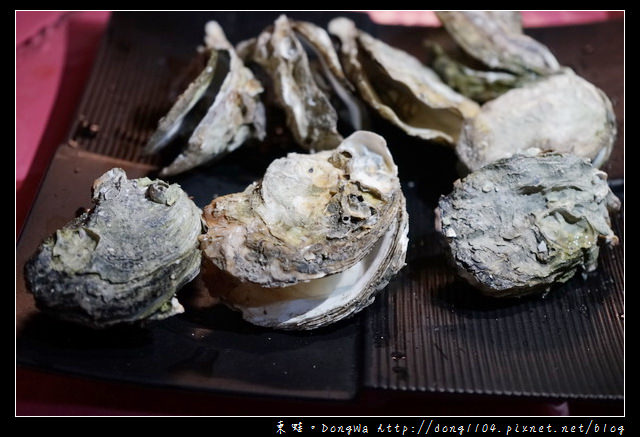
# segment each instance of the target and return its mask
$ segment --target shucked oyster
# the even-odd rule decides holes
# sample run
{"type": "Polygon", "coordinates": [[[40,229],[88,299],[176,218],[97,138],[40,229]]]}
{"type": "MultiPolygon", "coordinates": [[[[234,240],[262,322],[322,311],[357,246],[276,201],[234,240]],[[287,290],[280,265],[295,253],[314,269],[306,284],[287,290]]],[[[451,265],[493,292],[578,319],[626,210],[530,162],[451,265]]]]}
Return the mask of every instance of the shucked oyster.
{"type": "Polygon", "coordinates": [[[226,38],[221,28],[216,21],[207,22],[205,42],[211,54],[206,67],[178,99],[167,115],[160,120],[157,131],[152,135],[145,149],[147,153],[153,153],[166,146],[180,131],[188,115],[192,114],[196,116],[204,109],[206,113],[190,136],[187,147],[170,165],[161,171],[160,176],[175,175],[211,161],[239,147],[248,139],[254,137],[262,140],[265,135],[265,112],[259,96],[263,91],[262,86],[242,61],[226,38]],[[214,79],[217,69],[223,68],[224,55],[228,56],[229,70],[217,94],[215,93],[216,85],[214,79]]]}
{"type": "Polygon", "coordinates": [[[337,129],[338,116],[328,97],[316,83],[303,45],[293,28],[303,34],[306,39],[317,51],[328,72],[344,85],[344,76],[328,36],[324,30],[309,23],[292,22],[283,14],[275,21],[274,25],[267,28],[255,39],[244,42],[238,50],[245,59],[251,59],[264,68],[271,78],[278,103],[286,113],[287,124],[294,138],[299,145],[311,151],[333,149],[343,140],[337,129]]]}
{"type": "Polygon", "coordinates": [[[332,20],[329,24],[329,31],[340,39],[342,60],[347,77],[354,83],[362,98],[384,117],[412,136],[453,144],[457,141],[464,119],[475,116],[479,109],[476,103],[459,94],[442,82],[434,71],[425,66],[417,59],[405,52],[390,46],[357,29],[352,21],[342,17],[332,20]]]}
{"type": "Polygon", "coordinates": [[[559,63],[547,47],[528,36],[522,33],[522,27],[516,18],[517,14],[512,11],[441,11],[436,13],[438,17],[448,32],[465,51],[491,68],[503,69],[514,73],[521,74],[535,73],[541,75],[552,74],[560,69],[559,63]]]}
{"type": "Polygon", "coordinates": [[[580,267],[588,272],[596,269],[600,241],[614,246],[618,241],[611,228],[609,214],[619,210],[620,202],[607,185],[605,173],[593,168],[587,160],[571,155],[548,153],[535,156],[519,155],[496,161],[456,182],[452,194],[441,197],[436,213],[436,226],[446,239],[454,262],[461,276],[490,296],[520,296],[549,288],[552,283],[568,281],[580,267]]]}
{"type": "Polygon", "coordinates": [[[359,131],[346,138],[337,149],[308,155],[292,153],[271,163],[262,181],[250,185],[244,192],[216,198],[203,210],[208,232],[201,237],[201,247],[206,259],[235,279],[234,285],[216,288],[216,283],[212,284],[213,292],[234,308],[241,310],[245,319],[257,325],[288,329],[311,329],[337,321],[362,309],[373,301],[375,295],[404,264],[407,244],[408,219],[395,165],[382,137],[366,131],[359,131]]]}
{"type": "Polygon", "coordinates": [[[28,288],[35,296],[37,307],[56,317],[97,328],[143,320],[162,319],[184,311],[175,297],[175,292],[199,273],[201,255],[197,242],[202,228],[200,211],[177,184],[170,185],[160,180],[140,179],[128,180],[123,169],[115,168],[101,176],[93,185],[93,208],[68,224],[44,241],[36,253],[25,266],[25,275],[28,288]]]}
{"type": "Polygon", "coordinates": [[[510,91],[483,105],[480,112],[474,119],[466,121],[456,151],[461,161],[471,170],[475,170],[493,161],[532,148],[570,153],[590,159],[595,167],[600,167],[606,162],[612,150],[617,131],[612,104],[604,92],[568,70],[562,74],[553,75],[510,91]]]}

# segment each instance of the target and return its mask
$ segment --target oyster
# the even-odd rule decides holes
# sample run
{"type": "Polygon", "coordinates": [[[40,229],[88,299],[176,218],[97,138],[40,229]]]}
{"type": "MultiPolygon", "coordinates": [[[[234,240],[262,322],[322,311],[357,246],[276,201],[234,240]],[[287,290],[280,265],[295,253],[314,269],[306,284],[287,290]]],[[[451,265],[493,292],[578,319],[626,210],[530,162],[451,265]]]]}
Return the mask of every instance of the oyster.
{"type": "Polygon", "coordinates": [[[448,32],[459,45],[470,55],[492,68],[501,69],[520,74],[534,73],[541,75],[547,75],[556,72],[560,69],[559,63],[547,47],[523,33],[521,24],[516,22],[513,11],[440,11],[436,14],[448,32]]]}
{"type": "Polygon", "coordinates": [[[433,68],[445,83],[463,95],[477,102],[482,103],[492,100],[498,97],[511,89],[522,86],[526,83],[538,78],[538,75],[519,75],[504,71],[490,71],[476,70],[468,67],[457,61],[445,53],[443,49],[437,44],[429,44],[433,49],[435,57],[432,63],[433,68]]]}
{"type": "Polygon", "coordinates": [[[203,106],[210,105],[189,138],[187,147],[175,159],[172,163],[161,171],[160,176],[169,176],[178,174],[211,161],[238,148],[248,139],[254,137],[262,140],[265,135],[265,109],[259,97],[264,88],[242,61],[226,38],[218,22],[212,21],[206,24],[205,42],[210,52],[210,57],[206,67],[178,99],[167,115],[160,120],[157,131],[152,135],[145,149],[146,153],[153,153],[166,146],[180,131],[188,114],[197,109],[196,105],[201,102],[203,106]],[[229,70],[216,95],[214,81],[216,70],[221,68],[220,62],[224,52],[228,56],[229,70]],[[213,94],[216,98],[210,104],[213,94]]]}
{"type": "Polygon", "coordinates": [[[33,294],[40,309],[58,318],[97,328],[143,320],[162,319],[184,311],[175,297],[175,292],[199,273],[201,257],[197,238],[202,231],[201,212],[178,185],[145,178],[128,180],[123,169],[114,168],[97,179],[93,186],[93,208],[69,223],[45,240],[25,267],[25,276],[28,288],[33,294]]]}
{"type": "Polygon", "coordinates": [[[474,119],[466,121],[456,151],[461,161],[472,171],[498,159],[532,148],[570,153],[590,159],[595,167],[600,167],[606,162],[613,148],[617,130],[612,104],[606,95],[592,84],[567,69],[563,74],[553,75],[512,90],[483,105],[480,112],[474,119]]]}
{"type": "Polygon", "coordinates": [[[337,129],[338,117],[326,94],[316,84],[305,49],[294,31],[294,26],[303,31],[312,43],[317,42],[315,46],[320,48],[320,53],[325,53],[321,58],[327,67],[334,73],[341,71],[340,66],[326,48],[333,49],[328,40],[322,36],[323,30],[308,24],[292,23],[285,15],[281,15],[274,24],[266,29],[255,39],[243,42],[238,49],[244,58],[252,60],[264,68],[271,78],[278,103],[286,113],[287,124],[296,142],[301,146],[311,151],[335,148],[343,140],[337,129]]]}
{"type": "Polygon", "coordinates": [[[213,293],[223,298],[228,305],[242,311],[244,318],[254,324],[284,329],[311,329],[337,321],[362,309],[373,301],[375,292],[381,289],[404,264],[407,245],[408,219],[396,167],[382,137],[370,132],[358,131],[344,140],[337,149],[308,155],[292,153],[271,163],[261,181],[251,185],[243,192],[216,198],[203,211],[208,230],[200,239],[204,256],[217,268],[233,278],[233,285],[214,289],[213,293]]]}
{"type": "Polygon", "coordinates": [[[340,17],[329,22],[329,31],[340,39],[343,65],[347,76],[356,86],[362,98],[384,117],[412,136],[454,144],[457,140],[464,119],[475,116],[479,109],[476,103],[459,94],[442,82],[434,71],[425,66],[417,59],[405,52],[390,46],[357,29],[351,20],[340,17]]]}
{"type": "Polygon", "coordinates": [[[620,210],[620,201],[611,191],[606,181],[607,174],[592,167],[586,159],[557,153],[548,153],[537,155],[517,155],[496,161],[454,183],[454,189],[449,195],[441,197],[436,213],[436,227],[444,236],[449,247],[451,256],[461,276],[488,295],[496,297],[519,296],[547,289],[554,283],[564,282],[571,278],[579,268],[589,271],[596,270],[600,241],[614,246],[618,241],[611,228],[609,214],[620,210]]]}

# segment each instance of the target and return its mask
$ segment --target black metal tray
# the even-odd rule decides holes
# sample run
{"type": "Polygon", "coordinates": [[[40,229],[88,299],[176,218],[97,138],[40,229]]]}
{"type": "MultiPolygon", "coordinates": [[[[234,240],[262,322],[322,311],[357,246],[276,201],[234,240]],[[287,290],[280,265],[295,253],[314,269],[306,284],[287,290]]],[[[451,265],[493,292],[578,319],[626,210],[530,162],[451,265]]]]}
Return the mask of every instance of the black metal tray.
{"type": "MultiPolygon", "coordinates": [[[[98,333],[47,318],[37,311],[25,287],[21,268],[43,238],[72,218],[77,208],[89,206],[90,182],[109,168],[120,165],[132,177],[155,173],[163,157],[143,157],[140,150],[175,95],[176,79],[193,59],[206,20],[217,19],[233,43],[255,35],[278,16],[276,12],[176,13],[114,13],[67,141],[56,153],[19,240],[16,251],[16,351],[18,364],[94,377],[165,386],[264,395],[281,395],[319,399],[352,399],[361,388],[422,391],[432,393],[511,395],[534,398],[622,399],[624,391],[624,246],[602,250],[599,269],[585,278],[576,277],[544,298],[498,301],[484,298],[456,277],[445,262],[433,228],[433,211],[439,195],[449,192],[457,176],[455,155],[449,149],[410,138],[374,116],[373,129],[386,137],[398,165],[410,217],[410,243],[406,266],[379,296],[374,304],[356,317],[314,332],[294,333],[257,328],[242,321],[239,315],[221,306],[210,307],[196,287],[188,286],[178,295],[188,308],[185,314],[141,328],[118,328],[98,333]],[[97,134],[86,128],[94,123],[99,127],[97,134]]],[[[623,193],[623,23],[615,23],[532,30],[532,34],[550,47],[564,65],[568,65],[603,89],[614,101],[619,124],[619,138],[607,170],[615,180],[613,186],[620,197],[623,193]]],[[[272,129],[268,144],[249,143],[215,164],[175,178],[201,207],[215,196],[238,191],[261,176],[271,160],[296,149],[272,129]]],[[[361,28],[425,60],[424,37],[448,43],[441,29],[376,26],[361,14],[352,14],[361,28]]],[[[334,13],[288,13],[325,26],[334,13]]],[[[614,221],[614,231],[624,242],[622,213],[614,221]]]]}

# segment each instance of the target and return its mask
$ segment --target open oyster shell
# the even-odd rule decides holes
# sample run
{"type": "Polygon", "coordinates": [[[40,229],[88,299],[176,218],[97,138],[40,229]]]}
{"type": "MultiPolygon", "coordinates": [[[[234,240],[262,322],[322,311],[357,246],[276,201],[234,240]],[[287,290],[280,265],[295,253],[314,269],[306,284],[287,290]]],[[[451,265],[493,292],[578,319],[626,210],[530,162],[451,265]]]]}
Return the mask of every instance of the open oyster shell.
{"type": "Polygon", "coordinates": [[[36,253],[25,265],[25,278],[39,308],[55,317],[96,328],[144,320],[162,319],[184,311],[175,297],[175,292],[199,273],[201,257],[197,238],[202,231],[201,212],[177,184],[170,185],[160,180],[140,179],[128,180],[123,169],[115,168],[101,176],[93,185],[93,208],[68,224],[44,241],[36,253]]]}
{"type": "Polygon", "coordinates": [[[153,153],[165,147],[180,131],[187,116],[198,109],[197,104],[207,106],[214,95],[215,97],[189,138],[187,147],[175,159],[172,163],[161,171],[160,177],[175,175],[209,162],[238,148],[249,138],[263,139],[265,135],[265,109],[259,97],[264,88],[242,61],[226,38],[218,22],[212,21],[205,26],[205,42],[210,53],[210,57],[206,67],[178,99],[167,115],[160,120],[157,130],[151,137],[145,149],[146,153],[153,153]],[[217,69],[224,68],[221,64],[223,54],[228,57],[229,70],[216,95],[214,78],[217,69]]]}
{"type": "Polygon", "coordinates": [[[216,289],[217,282],[212,284],[213,292],[231,306],[242,311],[245,319],[254,324],[285,329],[311,329],[337,321],[358,311],[373,301],[373,297],[404,264],[407,244],[408,218],[396,168],[383,138],[370,132],[358,131],[344,140],[337,149],[308,155],[292,153],[271,163],[261,181],[251,185],[243,192],[216,198],[203,211],[208,230],[201,238],[201,247],[207,260],[234,279],[234,285],[216,289]]]}
{"type": "Polygon", "coordinates": [[[290,21],[285,15],[281,15],[272,25],[262,31],[258,37],[240,44],[238,50],[244,59],[254,61],[263,68],[271,78],[277,102],[286,114],[287,124],[296,142],[302,147],[311,151],[334,149],[343,139],[337,129],[338,116],[327,95],[317,84],[304,47],[296,32],[300,32],[317,52],[327,71],[344,86],[345,82],[343,73],[328,36],[324,30],[309,23],[290,21]]]}
{"type": "Polygon", "coordinates": [[[354,83],[362,98],[374,108],[382,116],[398,126],[412,136],[453,144],[457,141],[464,118],[474,117],[480,108],[476,103],[459,94],[442,82],[435,72],[407,53],[386,44],[357,29],[351,20],[341,17],[333,20],[329,23],[329,31],[340,39],[342,61],[347,77],[354,83]]]}
{"type": "Polygon", "coordinates": [[[606,181],[606,174],[592,167],[586,159],[555,153],[536,155],[517,155],[496,161],[455,182],[452,193],[441,197],[436,213],[436,227],[442,234],[448,244],[451,256],[460,275],[488,295],[496,297],[519,296],[546,290],[554,283],[564,282],[571,278],[579,268],[589,272],[596,269],[600,242],[615,245],[618,241],[611,228],[609,214],[620,210],[620,201],[611,191],[606,181]]]}
{"type": "Polygon", "coordinates": [[[470,55],[492,68],[507,70],[519,74],[535,73],[541,75],[552,74],[560,69],[559,63],[547,47],[530,37],[522,33],[521,21],[516,17],[520,14],[512,11],[440,11],[436,14],[448,32],[459,45],[470,55]]]}
{"type": "Polygon", "coordinates": [[[509,91],[496,99],[484,104],[480,112],[474,119],[466,121],[456,149],[458,156],[468,169],[475,170],[491,162],[529,149],[550,150],[573,154],[590,159],[595,167],[601,167],[611,154],[617,131],[612,104],[606,95],[592,84],[567,69],[564,73],[550,76],[509,91]]]}

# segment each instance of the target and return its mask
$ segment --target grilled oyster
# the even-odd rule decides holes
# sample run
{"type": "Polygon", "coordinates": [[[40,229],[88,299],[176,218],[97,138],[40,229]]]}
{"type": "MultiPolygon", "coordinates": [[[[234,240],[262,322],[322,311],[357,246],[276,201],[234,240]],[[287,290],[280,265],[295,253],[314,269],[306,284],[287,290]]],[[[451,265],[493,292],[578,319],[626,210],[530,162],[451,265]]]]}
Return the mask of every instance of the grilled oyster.
{"type": "Polygon", "coordinates": [[[205,42],[211,54],[206,67],[178,99],[167,115],[160,120],[156,131],[151,137],[145,149],[146,153],[153,153],[163,148],[180,132],[182,127],[190,128],[184,119],[195,112],[198,118],[203,108],[207,113],[199,121],[188,141],[188,145],[182,153],[178,155],[172,163],[161,171],[160,176],[171,176],[204,164],[236,149],[248,139],[254,137],[262,140],[265,135],[265,109],[259,97],[264,88],[242,61],[226,38],[221,28],[216,21],[207,22],[205,42]],[[217,93],[215,80],[216,70],[225,67],[219,64],[227,61],[224,56],[228,57],[229,70],[217,93]]]}
{"type": "Polygon", "coordinates": [[[620,210],[620,201],[611,191],[606,181],[606,174],[592,167],[587,160],[571,155],[548,153],[539,155],[517,155],[496,161],[456,182],[452,193],[441,197],[436,213],[436,227],[444,236],[449,247],[451,256],[461,276],[488,295],[496,297],[520,296],[548,289],[553,283],[564,282],[571,278],[579,268],[589,272],[596,269],[600,241],[614,246],[618,241],[610,226],[610,214],[620,210]]]}
{"type": "Polygon", "coordinates": [[[162,181],[145,178],[128,180],[123,169],[115,168],[98,178],[93,185],[93,208],[68,224],[44,241],[36,253],[25,265],[25,278],[39,308],[55,317],[96,328],[144,320],[162,319],[184,311],[175,297],[175,292],[199,273],[201,255],[198,245],[198,237],[202,231],[201,212],[177,184],[170,185],[162,181]]]}
{"type": "Polygon", "coordinates": [[[337,149],[308,155],[292,153],[273,162],[268,168],[262,181],[252,184],[243,192],[216,198],[203,210],[208,232],[201,237],[201,247],[206,258],[219,269],[234,278],[233,286],[215,287],[212,291],[232,307],[242,311],[244,318],[254,324],[284,329],[311,329],[337,321],[362,309],[373,301],[375,292],[381,289],[404,264],[407,245],[408,219],[395,165],[382,137],[370,132],[358,131],[344,140],[337,149]]]}
{"type": "Polygon", "coordinates": [[[474,117],[480,108],[476,103],[459,94],[442,82],[434,71],[425,66],[417,59],[405,52],[390,46],[357,29],[351,20],[340,17],[329,22],[329,31],[341,40],[341,56],[346,75],[357,88],[362,98],[384,117],[412,136],[453,144],[457,141],[464,118],[474,117]]]}
{"type": "Polygon", "coordinates": [[[317,84],[309,64],[309,59],[303,45],[294,29],[303,34],[308,42],[321,54],[320,58],[332,76],[343,82],[341,68],[329,39],[323,29],[308,23],[290,21],[285,15],[281,15],[272,26],[265,29],[257,38],[241,43],[238,48],[244,59],[252,60],[265,69],[271,78],[277,101],[286,114],[287,124],[296,142],[304,148],[311,151],[333,149],[343,140],[337,129],[338,116],[327,95],[317,84]]]}
{"type": "Polygon", "coordinates": [[[559,71],[560,67],[559,63],[547,47],[528,36],[522,33],[522,27],[517,18],[518,13],[511,11],[441,11],[436,13],[438,17],[448,32],[461,47],[470,55],[492,68],[501,69],[520,74],[531,74],[547,75],[559,71]]]}
{"type": "Polygon", "coordinates": [[[493,161],[532,148],[569,153],[590,159],[595,167],[601,167],[607,160],[612,150],[617,131],[612,104],[606,95],[593,85],[567,69],[564,73],[550,76],[509,91],[496,99],[483,105],[480,112],[474,119],[466,121],[456,151],[461,161],[471,170],[475,170],[493,161]]]}

